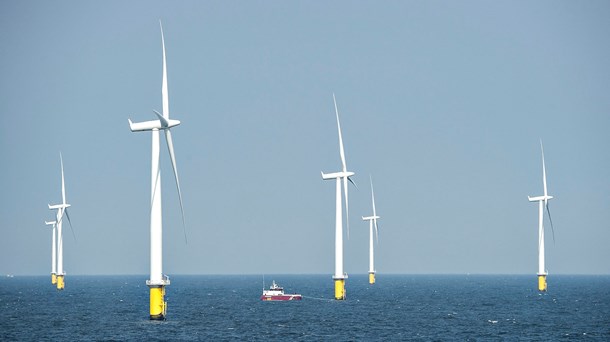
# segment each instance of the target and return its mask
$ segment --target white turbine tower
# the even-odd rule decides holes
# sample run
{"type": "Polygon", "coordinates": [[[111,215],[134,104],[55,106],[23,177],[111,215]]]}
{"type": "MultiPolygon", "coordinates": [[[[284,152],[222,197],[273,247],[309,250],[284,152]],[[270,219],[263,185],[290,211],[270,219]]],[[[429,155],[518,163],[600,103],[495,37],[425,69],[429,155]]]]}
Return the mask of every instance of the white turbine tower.
{"type": "Polygon", "coordinates": [[[67,209],[71,205],[66,203],[65,188],[64,174],[63,165],[63,159],[60,152],[61,173],[62,189],[62,203],[55,205],[48,205],[50,210],[57,210],[56,214],[57,238],[57,275],[56,284],[58,290],[63,290],[65,286],[64,279],[65,273],[63,267],[63,219],[64,215],[66,216],[70,225],[71,223],[67,209]]]}
{"type": "Polygon", "coordinates": [[[373,216],[363,217],[361,218],[365,221],[369,221],[369,237],[370,235],[369,244],[369,248],[370,252],[369,259],[369,283],[374,285],[375,281],[375,274],[376,272],[374,266],[374,254],[373,231],[373,227],[375,232],[375,237],[378,242],[378,228],[377,221],[380,217],[376,213],[374,194],[372,179],[372,176],[370,180],[371,182],[371,190],[372,198],[373,216]]]}
{"type": "Polygon", "coordinates": [[[167,77],[166,60],[163,31],[160,22],[161,30],[163,61],[162,90],[162,115],[154,110],[157,120],[135,123],[128,119],[131,132],[144,131],[152,131],[151,191],[150,236],[150,279],[146,282],[150,289],[150,320],[165,320],[167,304],[164,300],[165,286],[170,285],[170,279],[162,272],[162,218],[161,195],[161,177],[159,163],[160,152],[159,135],[160,130],[164,131],[173,170],[179,198],[183,224],[185,230],[184,213],[171,132],[170,128],[179,125],[181,121],[169,119],[169,107],[167,77]]]}
{"type": "Polygon", "coordinates": [[[340,124],[335,96],[333,93],[333,98],[335,109],[337,122],[339,141],[339,149],[342,166],[342,171],[328,174],[321,173],[324,180],[336,179],[336,216],[335,239],[335,271],[333,276],[335,288],[335,299],[340,300],[344,300],[346,296],[345,289],[345,280],[347,276],[343,269],[343,247],[342,214],[341,186],[342,181],[346,205],[346,216],[348,236],[349,238],[349,217],[348,194],[348,189],[347,184],[348,180],[354,184],[350,178],[355,173],[347,171],[340,124]]]}
{"type": "Polygon", "coordinates": [[[47,225],[51,225],[52,227],[52,269],[51,274],[52,280],[52,284],[56,284],[57,280],[57,269],[56,244],[57,246],[56,237],[56,225],[57,221],[45,221],[46,226],[47,225]]]}
{"type": "Polygon", "coordinates": [[[548,204],[548,201],[554,197],[548,195],[547,190],[546,174],[542,141],[540,141],[541,146],[542,158],[543,184],[543,189],[544,193],[542,196],[532,197],[528,196],[529,202],[539,202],[539,238],[538,251],[539,253],[538,258],[539,262],[538,273],[538,287],[539,291],[547,291],[547,286],[546,277],[548,273],[545,267],[545,252],[544,229],[543,220],[544,222],[544,209],[546,209],[553,234],[553,241],[554,239],[554,233],[553,226],[548,204]]]}

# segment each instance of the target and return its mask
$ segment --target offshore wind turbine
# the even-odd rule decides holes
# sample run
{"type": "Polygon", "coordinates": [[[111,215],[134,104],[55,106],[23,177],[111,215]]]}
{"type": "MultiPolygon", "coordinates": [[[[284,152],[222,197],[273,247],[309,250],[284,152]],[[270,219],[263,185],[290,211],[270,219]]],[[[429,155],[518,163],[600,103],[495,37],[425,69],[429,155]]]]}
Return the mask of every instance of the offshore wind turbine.
{"type": "Polygon", "coordinates": [[[47,225],[51,225],[52,227],[52,259],[51,276],[52,284],[56,284],[57,282],[57,253],[56,248],[57,244],[56,239],[56,227],[57,221],[45,221],[46,226],[47,225]]]}
{"type": "Polygon", "coordinates": [[[71,205],[66,203],[65,188],[64,174],[63,163],[63,159],[60,152],[61,173],[62,193],[62,203],[55,205],[48,205],[50,210],[57,210],[56,214],[57,240],[57,263],[56,286],[58,290],[63,290],[65,286],[64,278],[65,274],[63,267],[63,218],[65,214],[71,227],[71,223],[67,209],[71,205]]]}
{"type": "Polygon", "coordinates": [[[544,158],[544,152],[542,143],[542,139],[540,142],[542,157],[543,187],[544,194],[541,196],[532,197],[528,196],[529,202],[539,202],[539,218],[538,222],[539,224],[538,235],[539,239],[538,248],[538,259],[539,263],[538,268],[538,287],[539,291],[546,291],[547,287],[546,276],[549,274],[545,267],[545,252],[544,229],[543,220],[544,222],[544,214],[545,208],[548,215],[554,239],[554,233],[553,226],[548,204],[548,201],[554,197],[548,195],[547,189],[546,174],[544,158]]]}
{"type": "Polygon", "coordinates": [[[150,279],[145,282],[150,290],[150,320],[164,320],[167,312],[167,304],[164,299],[165,287],[171,284],[169,278],[163,274],[162,267],[162,226],[161,177],[159,164],[160,150],[159,136],[160,130],[164,131],[179,197],[183,226],[185,228],[184,214],[172,138],[170,128],[180,125],[180,121],[169,118],[169,107],[167,77],[166,59],[163,30],[160,21],[163,58],[162,91],[162,115],[154,110],[157,120],[134,123],[128,119],[129,124],[132,132],[151,131],[152,135],[151,190],[150,235],[150,279]]]}
{"type": "Polygon", "coordinates": [[[335,270],[333,276],[336,300],[343,300],[346,298],[345,281],[348,277],[343,268],[343,234],[342,211],[341,188],[343,182],[344,197],[345,195],[346,216],[348,236],[349,238],[349,217],[348,194],[348,189],[347,184],[348,180],[355,185],[350,177],[354,175],[354,172],[347,171],[344,149],[335,95],[333,93],[333,98],[337,122],[339,142],[339,149],[342,166],[342,171],[327,174],[321,173],[323,180],[327,180],[336,179],[336,213],[335,236],[335,270]]]}
{"type": "Polygon", "coordinates": [[[374,254],[373,231],[373,227],[375,232],[375,237],[378,243],[378,229],[377,220],[381,216],[377,216],[376,212],[374,194],[372,179],[372,176],[370,180],[371,184],[371,192],[372,198],[373,216],[363,217],[361,218],[365,221],[369,221],[369,256],[369,283],[374,285],[375,281],[375,273],[376,273],[374,265],[374,254]]]}

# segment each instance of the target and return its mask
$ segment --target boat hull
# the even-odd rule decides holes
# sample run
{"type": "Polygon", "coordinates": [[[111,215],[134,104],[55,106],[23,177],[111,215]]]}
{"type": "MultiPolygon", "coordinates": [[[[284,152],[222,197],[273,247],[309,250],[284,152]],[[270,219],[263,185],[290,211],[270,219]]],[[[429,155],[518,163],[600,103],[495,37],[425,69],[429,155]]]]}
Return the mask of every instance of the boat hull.
{"type": "Polygon", "coordinates": [[[301,300],[302,298],[303,297],[299,294],[285,294],[283,295],[262,295],[261,298],[262,301],[284,301],[297,300],[301,300]]]}

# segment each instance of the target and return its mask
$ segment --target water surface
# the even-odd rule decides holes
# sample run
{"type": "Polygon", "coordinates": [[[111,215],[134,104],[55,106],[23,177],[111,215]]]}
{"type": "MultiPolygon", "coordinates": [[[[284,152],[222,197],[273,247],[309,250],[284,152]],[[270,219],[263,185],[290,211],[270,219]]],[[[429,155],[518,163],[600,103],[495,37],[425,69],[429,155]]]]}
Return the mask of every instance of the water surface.
{"type": "Polygon", "coordinates": [[[167,290],[168,316],[166,321],[160,322],[148,320],[148,289],[145,284],[146,276],[66,276],[66,290],[57,292],[50,283],[50,276],[0,278],[0,340],[142,340],[321,340],[345,341],[362,340],[533,340],[589,340],[610,341],[610,276],[549,276],[549,292],[541,294],[536,290],[537,276],[397,275],[378,274],[376,285],[368,285],[368,275],[353,275],[346,281],[347,301],[333,301],[333,283],[330,275],[284,275],[266,276],[267,286],[273,278],[289,292],[302,293],[303,301],[283,302],[263,302],[259,300],[262,290],[262,276],[174,276],[167,290]]]}

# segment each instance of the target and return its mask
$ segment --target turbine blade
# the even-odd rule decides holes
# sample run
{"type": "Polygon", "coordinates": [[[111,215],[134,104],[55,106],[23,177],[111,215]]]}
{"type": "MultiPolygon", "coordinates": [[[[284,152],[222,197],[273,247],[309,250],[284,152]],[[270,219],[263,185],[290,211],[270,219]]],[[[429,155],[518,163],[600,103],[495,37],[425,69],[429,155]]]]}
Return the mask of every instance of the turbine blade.
{"type": "Polygon", "coordinates": [[[68,220],[71,230],[74,240],[76,241],[75,233],[74,232],[71,222],[69,214],[67,209],[64,210],[66,211],[64,211],[68,220]]]}
{"type": "Polygon", "coordinates": [[[345,172],[347,171],[345,157],[344,148],[342,138],[341,130],[338,111],[334,92],[333,95],[333,99],[335,108],[337,123],[339,140],[340,154],[342,165],[342,171],[345,172]]]}
{"type": "Polygon", "coordinates": [[[181,193],[175,157],[172,138],[170,129],[166,129],[165,132],[166,140],[171,160],[175,178],[179,198],[183,224],[183,229],[184,233],[185,243],[187,243],[186,227],[183,207],[183,203],[181,193]]]}
{"type": "Polygon", "coordinates": [[[162,40],[163,60],[163,68],[162,91],[162,108],[163,116],[167,119],[169,119],[169,111],[168,88],[167,79],[166,56],[163,29],[160,20],[161,36],[162,40]]]}
{"type": "Polygon", "coordinates": [[[347,178],[349,177],[344,177],[343,180],[344,194],[345,198],[346,216],[347,234],[348,240],[350,235],[349,222],[349,212],[348,195],[347,178]]]}
{"type": "Polygon", "coordinates": [[[356,184],[351,178],[352,177],[347,177],[350,183],[356,187],[357,190],[358,188],[356,184]]]}
{"type": "Polygon", "coordinates": [[[554,245],[555,245],[555,237],[553,224],[552,220],[548,203],[546,203],[546,209],[548,216],[551,227],[552,232],[552,236],[554,245]]]}
{"type": "Polygon", "coordinates": [[[64,173],[63,164],[63,160],[61,152],[60,153],[60,157],[61,171],[62,189],[62,203],[65,204],[66,204],[65,194],[65,190],[64,173]]]}
{"type": "Polygon", "coordinates": [[[65,210],[65,208],[63,209],[58,209],[58,214],[59,212],[58,217],[59,217],[57,221],[57,225],[61,224],[63,221],[63,210],[65,210]]]}
{"type": "MultiPolygon", "coordinates": [[[[540,140],[542,156],[542,162],[543,178],[543,182],[544,196],[546,197],[547,195],[547,189],[546,174],[544,156],[544,152],[543,147],[542,140],[540,140]]],[[[545,205],[546,203],[546,199],[545,200],[545,205]]]]}
{"type": "Polygon", "coordinates": [[[158,117],[160,121],[162,126],[164,127],[168,127],[169,125],[169,123],[167,119],[161,115],[158,111],[154,110],[153,111],[157,117],[158,117]]]}
{"type": "Polygon", "coordinates": [[[372,199],[373,212],[373,216],[377,216],[376,213],[375,201],[374,196],[374,192],[372,180],[372,177],[370,176],[371,189],[372,199]]]}

